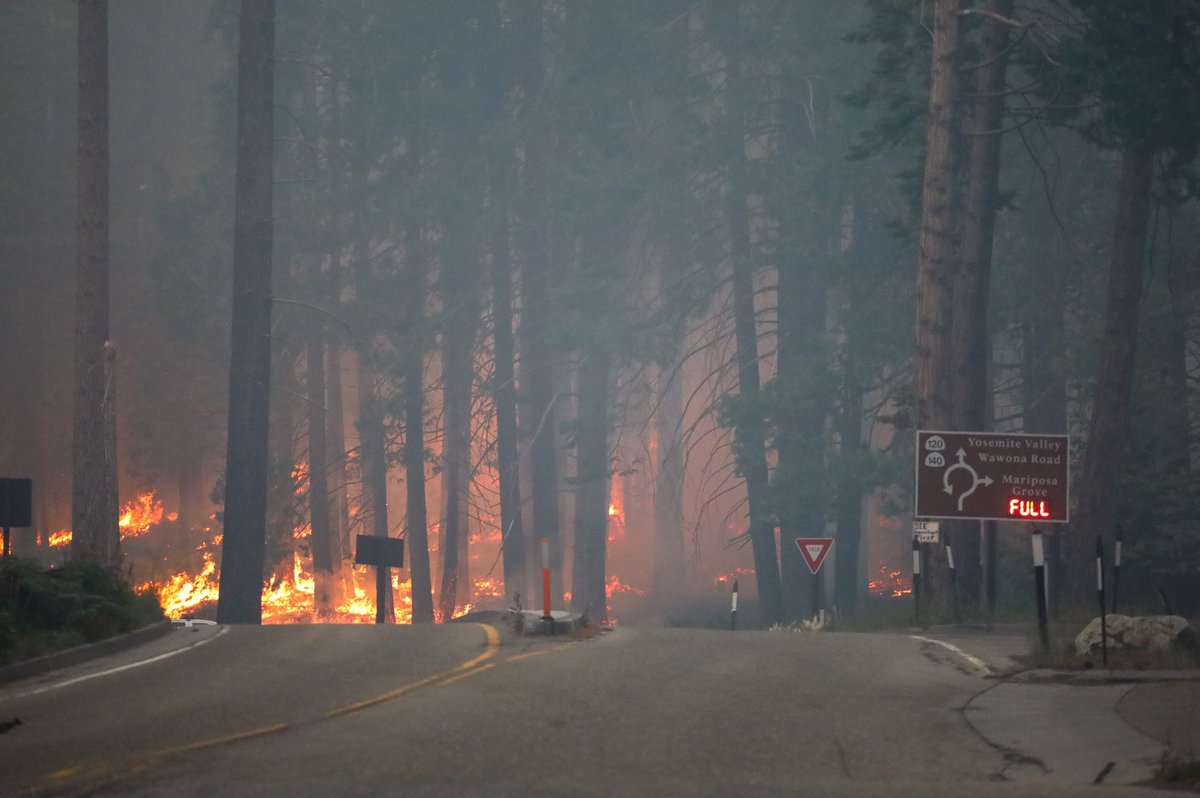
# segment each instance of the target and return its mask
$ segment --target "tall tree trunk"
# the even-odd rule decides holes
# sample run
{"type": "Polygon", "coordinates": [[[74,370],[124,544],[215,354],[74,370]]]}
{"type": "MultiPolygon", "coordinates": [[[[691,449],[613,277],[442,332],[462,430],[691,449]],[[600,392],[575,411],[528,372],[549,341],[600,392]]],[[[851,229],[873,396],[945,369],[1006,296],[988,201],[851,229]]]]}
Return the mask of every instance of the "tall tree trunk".
{"type": "Polygon", "coordinates": [[[1105,541],[1106,550],[1111,552],[1115,535],[1121,455],[1130,412],[1143,272],[1153,174],[1153,154],[1147,151],[1124,151],[1121,158],[1117,209],[1107,291],[1108,295],[1092,409],[1079,488],[1079,502],[1071,524],[1068,591],[1073,606],[1088,607],[1094,591],[1094,543],[1098,535],[1105,541]]]}
{"type": "MultiPolygon", "coordinates": [[[[988,333],[987,316],[998,193],[1008,46],[1008,25],[990,17],[983,23],[985,28],[974,98],[971,105],[967,179],[962,229],[961,267],[953,286],[954,313],[951,340],[953,367],[956,374],[953,412],[964,430],[990,430],[990,420],[985,417],[990,384],[988,380],[988,333]]],[[[986,10],[1000,17],[1011,18],[1014,0],[986,0],[986,10]]]]}
{"type": "Polygon", "coordinates": [[[315,320],[310,322],[306,343],[306,360],[309,508],[311,534],[310,539],[314,580],[314,608],[318,615],[331,613],[336,607],[335,564],[340,562],[340,549],[331,522],[331,506],[328,480],[326,383],[324,334],[323,325],[315,320]]]}
{"type": "MultiPolygon", "coordinates": [[[[405,467],[407,532],[409,564],[411,575],[412,614],[413,623],[432,623],[434,619],[432,584],[428,538],[428,522],[425,490],[424,397],[424,347],[413,335],[407,343],[408,350],[405,355],[404,374],[405,441],[403,454],[405,467]]],[[[408,316],[415,329],[418,325],[420,298],[412,302],[418,308],[408,316]]],[[[423,291],[413,290],[414,297],[423,297],[423,291]]]]}
{"type": "Polygon", "coordinates": [[[109,301],[108,124],[108,61],[107,0],[79,0],[78,9],[78,195],[75,336],[75,373],[71,557],[117,568],[120,560],[116,474],[115,428],[109,420],[115,405],[114,385],[110,382],[109,301]]]}
{"type": "Polygon", "coordinates": [[[521,0],[518,12],[522,59],[520,80],[524,96],[522,114],[524,153],[523,205],[521,212],[523,235],[521,278],[521,332],[522,354],[520,380],[524,396],[519,413],[531,442],[531,474],[532,534],[534,541],[549,538],[552,580],[560,596],[562,592],[562,540],[559,526],[558,493],[556,394],[554,386],[555,352],[550,287],[549,214],[547,160],[548,141],[544,91],[543,19],[542,0],[521,0]]]}
{"type": "Polygon", "coordinates": [[[728,4],[719,7],[719,35],[725,58],[727,118],[726,143],[730,163],[727,176],[725,217],[729,233],[738,387],[747,409],[735,428],[740,468],[744,479],[749,507],[749,528],[763,625],[770,627],[783,619],[783,599],[774,528],[765,506],[768,477],[763,421],[756,403],[761,387],[749,224],[745,183],[745,153],[740,18],[740,5],[728,4]]]}
{"type": "MultiPolygon", "coordinates": [[[[500,520],[505,592],[511,599],[517,592],[529,597],[525,563],[526,551],[525,530],[522,522],[516,385],[515,380],[515,341],[513,331],[513,275],[510,228],[510,204],[513,191],[515,160],[513,149],[503,144],[497,147],[490,162],[491,280],[494,362],[492,393],[496,416],[497,467],[500,497],[500,520]]],[[[504,46],[504,33],[499,14],[499,4],[486,4],[484,31],[488,38],[482,44],[488,56],[481,77],[486,86],[487,117],[497,126],[506,122],[506,98],[509,88],[509,69],[504,46]]]]}
{"type": "Polygon", "coordinates": [[[444,267],[442,292],[444,313],[443,354],[443,468],[442,475],[444,509],[441,541],[443,568],[439,602],[439,613],[443,621],[451,620],[456,606],[471,601],[471,585],[466,573],[468,554],[464,545],[468,521],[468,493],[470,484],[471,418],[473,363],[472,357],[477,306],[472,297],[473,290],[466,284],[465,263],[453,263],[444,267]]]}
{"type": "MultiPolygon", "coordinates": [[[[963,221],[961,266],[953,287],[952,372],[955,376],[954,415],[956,429],[986,431],[993,426],[987,415],[989,382],[988,310],[996,211],[997,207],[1007,62],[1008,26],[993,16],[983,21],[984,33],[970,122],[972,127],[968,155],[967,183],[963,221]]],[[[957,581],[961,606],[976,607],[980,598],[980,535],[977,521],[965,521],[947,529],[947,539],[954,547],[959,577],[957,581]]],[[[998,17],[1012,18],[1014,0],[987,0],[985,9],[998,17]]]]}
{"type": "MultiPolygon", "coordinates": [[[[1065,298],[1061,277],[1052,276],[1039,286],[1038,301],[1027,304],[1022,330],[1022,359],[1021,366],[1023,433],[1037,433],[1064,434],[1068,432],[1066,371],[1065,312],[1065,298]]],[[[1048,542],[1046,563],[1049,585],[1048,601],[1051,613],[1057,617],[1062,605],[1065,574],[1061,543],[1062,527],[1058,524],[1048,542]]],[[[994,585],[989,583],[989,606],[994,604],[994,585]]],[[[995,522],[990,522],[989,536],[995,535],[995,522]]],[[[992,546],[989,537],[989,557],[992,546]]]]}
{"type": "MultiPolygon", "coordinates": [[[[828,257],[830,251],[816,242],[833,239],[841,209],[826,210],[834,198],[798,203],[793,194],[783,193],[784,201],[775,198],[772,212],[780,224],[777,276],[777,386],[791,404],[779,419],[776,440],[778,458],[777,483],[787,486],[789,494],[780,507],[780,552],[785,618],[792,620],[815,615],[820,606],[823,579],[814,577],[794,542],[797,537],[822,537],[826,507],[824,431],[830,403],[825,395],[823,375],[828,371],[824,349],[827,289],[817,257],[828,257]]],[[[806,82],[794,76],[784,81],[779,112],[781,165],[802,159],[809,128],[804,110],[807,98],[800,94],[806,82]]]]}
{"type": "MultiPolygon", "coordinates": [[[[836,607],[843,618],[854,618],[857,612],[858,601],[863,582],[859,564],[862,532],[863,483],[852,473],[852,469],[844,468],[837,489],[836,521],[835,600],[836,607]]],[[[864,398],[857,366],[848,346],[842,368],[842,399],[837,425],[841,455],[850,461],[865,448],[862,436],[862,421],[864,414],[864,398]]]]}
{"type": "Polygon", "coordinates": [[[653,498],[655,521],[655,548],[653,582],[653,592],[661,606],[669,607],[682,596],[685,563],[683,535],[684,531],[683,503],[684,455],[682,436],[683,410],[683,386],[682,363],[676,362],[660,366],[659,391],[661,395],[655,410],[656,455],[657,459],[653,498]]]}
{"type": "MultiPolygon", "coordinates": [[[[961,0],[935,0],[933,14],[933,44],[917,265],[914,387],[916,428],[946,430],[953,428],[953,364],[951,348],[954,271],[957,254],[956,221],[959,214],[956,193],[956,170],[961,142],[958,103],[959,96],[961,0]]],[[[935,612],[945,613],[949,606],[949,572],[944,547],[934,548],[926,581],[935,612]]]]}
{"type": "Polygon", "coordinates": [[[222,623],[260,623],[266,516],[267,464],[271,336],[272,196],[275,0],[241,0],[238,66],[238,120],[234,246],[234,273],[225,510],[218,621],[222,623]]]}
{"type": "MultiPolygon", "coordinates": [[[[386,433],[384,413],[378,387],[371,342],[363,340],[358,356],[358,428],[362,493],[362,517],[366,520],[368,534],[379,537],[389,537],[389,520],[387,496],[386,433]]],[[[378,599],[377,619],[385,623],[395,623],[394,602],[389,580],[388,587],[378,599]]]]}
{"type": "Polygon", "coordinates": [[[780,513],[780,545],[785,617],[794,620],[816,614],[819,587],[794,542],[797,537],[818,537],[824,534],[824,432],[826,411],[820,387],[825,366],[820,352],[825,324],[825,293],[818,274],[793,245],[782,249],[788,260],[780,264],[778,271],[778,379],[784,395],[791,397],[792,405],[780,420],[776,443],[778,450],[778,479],[788,486],[790,495],[780,513]]]}
{"type": "Polygon", "coordinates": [[[522,520],[518,440],[517,400],[515,380],[515,346],[513,333],[512,272],[509,250],[507,202],[497,200],[497,228],[493,234],[492,257],[492,303],[494,356],[495,360],[493,395],[497,421],[497,461],[500,496],[503,566],[506,592],[510,597],[517,592],[530,596],[525,568],[526,544],[522,520]]]}
{"type": "Polygon", "coordinates": [[[301,509],[298,504],[296,472],[299,423],[295,398],[302,395],[304,389],[297,375],[298,361],[303,355],[303,339],[294,344],[290,329],[276,324],[273,338],[280,342],[280,354],[271,380],[275,389],[270,396],[270,419],[268,441],[266,532],[263,576],[274,586],[294,578],[295,555],[296,551],[295,529],[300,522],[301,509]]]}
{"type": "Polygon", "coordinates": [[[354,555],[351,537],[351,526],[347,471],[348,458],[345,431],[345,412],[342,373],[342,345],[334,338],[329,341],[328,356],[327,393],[328,397],[327,456],[329,463],[329,486],[332,502],[333,533],[336,539],[336,548],[340,565],[335,566],[343,600],[351,599],[355,596],[352,569],[348,566],[354,555]]]}
{"type": "Polygon", "coordinates": [[[578,470],[576,478],[575,527],[575,541],[572,572],[571,611],[587,614],[594,622],[607,619],[606,568],[610,467],[608,440],[608,409],[610,358],[607,352],[597,350],[585,353],[580,367],[578,431],[576,437],[578,470]]]}
{"type": "Polygon", "coordinates": [[[1167,275],[1170,304],[1160,343],[1156,350],[1158,368],[1162,376],[1162,390],[1158,405],[1161,409],[1159,423],[1160,468],[1171,476],[1172,481],[1181,480],[1190,486],[1192,469],[1190,451],[1193,441],[1190,429],[1188,393],[1189,357],[1189,322],[1196,309],[1196,280],[1199,264],[1174,257],[1168,266],[1167,275]]]}

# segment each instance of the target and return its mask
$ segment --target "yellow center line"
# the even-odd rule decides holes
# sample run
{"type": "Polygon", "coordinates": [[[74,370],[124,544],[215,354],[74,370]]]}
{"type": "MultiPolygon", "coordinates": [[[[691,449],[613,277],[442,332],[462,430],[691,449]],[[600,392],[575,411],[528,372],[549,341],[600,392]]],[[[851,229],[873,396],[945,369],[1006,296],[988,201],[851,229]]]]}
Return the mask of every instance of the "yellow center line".
{"type": "MultiPolygon", "coordinates": [[[[172,747],[148,755],[141,761],[124,767],[114,772],[108,767],[98,769],[89,774],[92,782],[81,787],[73,795],[89,795],[135,775],[168,758],[252,739],[287,730],[297,726],[341,716],[389,701],[427,685],[456,681],[481,670],[493,667],[496,663],[479,666],[496,654],[500,646],[500,634],[493,626],[477,623],[486,633],[486,648],[483,653],[449,669],[404,685],[382,694],[333,709],[316,718],[275,724],[172,747]]],[[[83,767],[78,766],[49,773],[50,780],[59,782],[83,772],[83,767]]],[[[47,784],[30,788],[35,793],[47,784]]]]}

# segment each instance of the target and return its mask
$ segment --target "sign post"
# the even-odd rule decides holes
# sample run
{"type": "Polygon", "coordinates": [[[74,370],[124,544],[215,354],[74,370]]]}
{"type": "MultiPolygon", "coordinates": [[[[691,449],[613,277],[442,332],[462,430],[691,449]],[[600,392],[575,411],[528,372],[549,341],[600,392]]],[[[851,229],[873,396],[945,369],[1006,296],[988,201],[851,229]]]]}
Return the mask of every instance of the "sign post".
{"type": "MultiPolygon", "coordinates": [[[[1069,519],[1069,438],[1065,435],[918,430],[916,434],[915,493],[915,515],[919,518],[975,519],[982,521],[1009,521],[1031,523],[1067,523],[1069,519]]],[[[1045,572],[1044,558],[1041,554],[1041,532],[1034,528],[1035,563],[1041,559],[1040,572],[1045,572]]],[[[1044,578],[1038,578],[1039,616],[1044,612],[1044,578]]],[[[989,570],[994,567],[993,541],[988,540],[989,570]]],[[[989,600],[994,595],[995,585],[990,582],[987,587],[989,600]]]]}
{"type": "Polygon", "coordinates": [[[542,619],[544,630],[551,635],[555,633],[554,619],[552,615],[551,590],[550,549],[550,538],[544,537],[541,543],[543,566],[543,615],[542,619]]]}
{"type": "MultiPolygon", "coordinates": [[[[816,577],[822,565],[834,544],[834,538],[796,538],[795,542],[801,553],[813,576],[816,577]]],[[[821,603],[821,585],[819,580],[814,579],[812,586],[812,606],[815,614],[823,626],[825,609],[818,607],[821,603]]]]}
{"type": "Polygon", "coordinates": [[[2,545],[2,554],[7,558],[11,553],[11,527],[24,528],[32,525],[32,480],[25,478],[0,478],[0,526],[3,530],[2,545]]]}
{"type": "Polygon", "coordinates": [[[1065,523],[1069,521],[1068,436],[963,432],[917,431],[915,479],[917,517],[1020,521],[1042,523],[1065,523]]]}
{"type": "Polygon", "coordinates": [[[390,605],[388,593],[391,588],[390,569],[394,567],[402,568],[404,561],[404,540],[400,538],[388,538],[370,535],[357,535],[356,540],[355,563],[368,565],[376,567],[376,624],[394,623],[394,617],[390,618],[387,609],[390,605]]]}
{"type": "Polygon", "coordinates": [[[1044,551],[1042,534],[1039,528],[1035,526],[1031,538],[1034,567],[1035,596],[1038,620],[1039,636],[1043,650],[1049,650],[1048,619],[1044,551]]]}

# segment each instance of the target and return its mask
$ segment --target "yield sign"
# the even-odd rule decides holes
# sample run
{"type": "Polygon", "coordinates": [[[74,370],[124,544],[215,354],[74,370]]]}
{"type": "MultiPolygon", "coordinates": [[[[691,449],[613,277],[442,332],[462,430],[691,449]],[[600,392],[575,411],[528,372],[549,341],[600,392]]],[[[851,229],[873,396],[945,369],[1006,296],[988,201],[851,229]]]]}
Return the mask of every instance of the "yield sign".
{"type": "Polygon", "coordinates": [[[796,538],[795,542],[812,573],[817,574],[834,543],[834,538],[796,538]]]}

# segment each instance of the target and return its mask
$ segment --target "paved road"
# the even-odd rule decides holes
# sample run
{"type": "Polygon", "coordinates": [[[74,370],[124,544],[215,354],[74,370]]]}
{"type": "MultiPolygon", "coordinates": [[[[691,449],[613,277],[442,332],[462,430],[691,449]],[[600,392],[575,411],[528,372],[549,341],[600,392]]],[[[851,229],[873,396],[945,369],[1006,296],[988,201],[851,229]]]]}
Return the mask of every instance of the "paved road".
{"type": "Polygon", "coordinates": [[[1137,795],[1143,791],[1022,775],[1020,782],[1007,781],[1021,755],[992,746],[969,724],[963,709],[991,685],[969,662],[940,647],[902,635],[815,634],[622,628],[594,639],[573,641],[515,637],[480,624],[437,627],[236,627],[176,656],[59,687],[53,679],[0,692],[0,721],[15,714],[23,723],[0,737],[0,794],[182,796],[736,796],[1062,796],[1137,795]]]}

